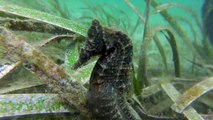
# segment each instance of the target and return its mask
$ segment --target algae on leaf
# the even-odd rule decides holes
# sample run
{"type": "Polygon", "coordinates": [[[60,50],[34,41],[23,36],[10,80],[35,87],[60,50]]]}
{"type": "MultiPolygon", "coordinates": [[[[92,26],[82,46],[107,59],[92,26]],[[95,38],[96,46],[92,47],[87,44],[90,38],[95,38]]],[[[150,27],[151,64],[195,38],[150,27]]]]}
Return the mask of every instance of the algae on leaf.
{"type": "Polygon", "coordinates": [[[3,4],[0,5],[0,11],[3,12],[10,14],[11,14],[24,17],[29,18],[43,22],[48,24],[52,24],[52,25],[60,27],[64,29],[69,30],[75,33],[77,33],[81,35],[86,36],[86,27],[83,26],[73,21],[69,20],[59,17],[55,16],[42,12],[35,10],[30,9],[17,6],[13,5],[8,5],[3,3],[3,4]]]}
{"type": "Polygon", "coordinates": [[[154,0],[143,0],[147,3],[146,16],[141,15],[145,11],[141,11],[144,7],[138,8],[133,1],[127,0],[121,1],[127,4],[133,11],[128,11],[119,6],[114,6],[110,4],[100,4],[98,0],[92,3],[82,0],[84,5],[83,9],[78,8],[79,12],[89,12],[92,14],[83,14],[78,18],[71,18],[72,11],[64,12],[68,9],[61,4],[56,4],[61,0],[49,0],[33,1],[33,3],[38,2],[51,2],[45,7],[51,6],[51,8],[44,8],[42,10],[46,9],[50,13],[56,13],[53,15],[28,8],[34,8],[37,9],[41,6],[22,5],[27,7],[27,8],[21,7],[14,4],[9,5],[6,0],[1,0],[0,9],[0,24],[1,28],[0,41],[0,87],[1,85],[0,93],[5,94],[0,96],[0,107],[6,114],[0,114],[0,118],[5,115],[11,116],[13,112],[17,115],[24,115],[53,112],[55,114],[62,112],[66,113],[69,111],[61,106],[61,102],[68,102],[69,105],[74,105],[83,115],[91,117],[89,111],[86,107],[86,89],[83,85],[89,79],[95,60],[86,66],[71,72],[70,67],[75,61],[81,46],[79,43],[83,42],[86,36],[87,27],[74,21],[74,19],[83,22],[97,18],[108,27],[121,30],[128,33],[134,44],[134,63],[137,68],[135,71],[138,78],[134,77],[135,92],[138,96],[139,109],[138,105],[132,104],[141,114],[143,114],[141,118],[146,117],[151,113],[153,118],[165,119],[161,116],[168,116],[172,119],[177,116],[176,111],[182,113],[181,119],[199,120],[206,119],[205,116],[212,117],[208,112],[212,110],[212,103],[210,95],[202,95],[208,93],[212,88],[212,78],[200,80],[202,78],[212,74],[213,67],[212,64],[212,47],[198,44],[202,42],[201,39],[205,39],[202,30],[202,26],[197,15],[190,8],[174,3],[164,3],[160,5],[154,0]],[[169,8],[180,8],[185,11],[193,20],[169,14],[169,8]],[[163,25],[151,27],[152,23],[151,16],[155,16],[162,17],[169,26],[165,27],[162,22],[156,22],[163,25]],[[26,98],[25,104],[22,100],[15,102],[10,98],[26,98]],[[140,46],[142,51],[136,49],[139,38],[142,43],[140,46]],[[182,22],[191,30],[185,29],[177,22],[182,22]],[[34,94],[33,88],[38,89],[35,93],[42,91],[42,94],[34,94]],[[6,102],[9,98],[12,104],[1,104],[6,102]],[[166,82],[161,82],[162,78],[170,79],[166,82]],[[205,109],[197,110],[197,104],[205,109]],[[56,94],[51,94],[53,91],[59,95],[61,99],[59,100],[56,94]],[[132,13],[134,12],[138,15],[133,18],[132,13]],[[141,36],[143,31],[145,30],[142,42],[141,36]],[[50,99],[56,102],[47,103],[50,99]],[[152,38],[156,46],[152,46],[152,38]],[[18,93],[18,95],[12,95],[9,93],[18,93]],[[36,104],[34,107],[32,101],[33,99],[36,104]],[[9,78],[12,73],[14,79],[9,78]],[[178,92],[186,91],[182,95],[178,92]],[[23,36],[26,38],[18,37],[16,35],[23,36]],[[45,90],[40,90],[43,85],[45,90]],[[166,40],[169,44],[163,44],[166,40]],[[18,68],[26,70],[24,72],[18,68]],[[29,89],[33,91],[25,92],[29,89]],[[199,34],[195,33],[198,29],[199,34]],[[172,104],[175,104],[171,110],[172,104]],[[23,108],[29,112],[23,111],[23,108]],[[192,34],[192,38],[188,36],[192,34]],[[178,44],[182,40],[182,44],[178,44]],[[140,58],[140,62],[136,61],[140,58]],[[159,53],[155,54],[156,50],[159,53]],[[181,49],[186,47],[188,49],[181,49]],[[148,51],[151,49],[155,51],[148,51]],[[49,90],[46,85],[51,89],[49,90]],[[70,20],[63,18],[69,18],[70,20]],[[176,35],[173,31],[176,31],[176,35]],[[206,114],[200,114],[201,112],[206,114]]]}
{"type": "Polygon", "coordinates": [[[183,94],[179,96],[177,100],[176,99],[174,106],[173,104],[172,109],[180,113],[183,111],[189,106],[196,100],[201,96],[204,95],[213,89],[213,77],[210,77],[210,78],[203,80],[190,88],[191,89],[186,90],[183,94]]]}
{"type": "Polygon", "coordinates": [[[0,113],[0,117],[4,117],[18,115],[38,114],[51,113],[60,113],[77,112],[74,110],[69,109],[65,109],[61,103],[58,101],[60,101],[57,94],[7,94],[5,95],[0,95],[0,108],[1,106],[0,113]]]}

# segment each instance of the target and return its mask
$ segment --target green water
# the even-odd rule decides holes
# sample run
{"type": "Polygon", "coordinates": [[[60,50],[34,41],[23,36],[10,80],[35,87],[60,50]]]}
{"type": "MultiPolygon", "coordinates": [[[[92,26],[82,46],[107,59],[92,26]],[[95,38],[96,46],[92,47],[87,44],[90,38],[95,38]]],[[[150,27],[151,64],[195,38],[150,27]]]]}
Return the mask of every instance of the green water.
{"type": "MultiPolygon", "coordinates": [[[[180,94],[197,83],[201,82],[205,78],[211,77],[213,74],[213,60],[213,48],[206,35],[203,31],[203,20],[201,15],[201,11],[204,0],[152,0],[160,4],[174,5],[175,6],[164,10],[160,13],[167,12],[168,14],[164,15],[154,11],[157,9],[150,5],[150,12],[149,17],[148,32],[151,33],[157,28],[169,28],[171,31],[171,36],[165,31],[157,32],[156,36],[159,40],[160,44],[153,40],[153,37],[149,38],[149,42],[144,42],[144,33],[146,14],[146,4],[145,0],[129,0],[131,4],[139,13],[143,18],[141,19],[138,14],[128,4],[125,0],[0,0],[0,2],[10,5],[16,5],[27,8],[40,11],[69,20],[85,27],[85,29],[89,27],[93,19],[98,19],[103,26],[116,30],[121,31],[129,36],[133,44],[133,60],[136,84],[142,83],[138,78],[140,71],[141,56],[146,56],[146,61],[147,78],[151,85],[145,87],[156,86],[156,89],[163,89],[158,86],[165,82],[170,82],[179,90],[180,94]],[[173,64],[179,60],[179,70],[181,75],[180,80],[173,81],[169,79],[180,76],[175,75],[177,68],[178,67],[173,64]],[[176,42],[178,54],[179,59],[174,55],[174,44],[168,43],[172,39],[176,42]],[[170,24],[172,20],[177,24],[170,24]],[[165,81],[159,81],[165,78],[165,81]],[[172,18],[171,21],[168,16],[172,18]],[[144,53],[146,48],[146,55],[144,53]]],[[[77,81],[82,84],[87,84],[89,80],[91,72],[97,59],[97,58],[92,59],[90,62],[79,70],[74,71],[69,68],[77,61],[80,49],[83,45],[85,38],[81,36],[77,36],[77,40],[81,41],[79,43],[71,42],[66,39],[59,42],[53,42],[44,46],[43,48],[37,48],[38,43],[40,43],[57,34],[48,33],[32,32],[24,30],[14,30],[14,33],[24,37],[28,43],[42,52],[60,66],[77,81]]],[[[0,93],[8,95],[12,100],[14,96],[10,96],[10,93],[20,94],[31,93],[49,93],[51,90],[47,88],[46,84],[37,77],[21,67],[13,71],[16,72],[11,72],[12,76],[6,76],[4,79],[0,80],[0,93]],[[28,82],[30,78],[33,82],[28,82]]],[[[34,119],[54,119],[58,120],[65,119],[80,119],[79,114],[75,107],[71,106],[71,110],[63,107],[59,102],[54,103],[57,99],[53,99],[51,108],[43,108],[44,103],[47,107],[49,104],[42,102],[41,110],[34,111],[32,103],[31,105],[26,111],[17,110],[13,107],[8,111],[9,117],[4,117],[3,116],[0,110],[1,119],[16,119],[20,120],[25,119],[29,120],[34,119]],[[47,113],[47,112],[56,110],[56,112],[52,114],[47,113]],[[11,115],[10,111],[14,111],[15,115],[11,115]],[[33,115],[35,111],[37,115],[33,115]],[[70,110],[70,113],[66,111],[70,110]]],[[[173,102],[170,99],[166,94],[166,92],[162,90],[163,92],[152,93],[152,97],[144,98],[140,101],[146,109],[149,114],[157,116],[168,116],[172,117],[178,115],[170,108],[173,102]],[[162,110],[161,110],[161,105],[168,107],[162,110]]],[[[212,90],[207,94],[203,99],[203,101],[196,102],[193,107],[200,113],[208,115],[212,115],[213,108],[212,105],[212,90]]],[[[142,91],[143,85],[138,85],[139,91],[135,90],[135,94],[142,91]]],[[[0,108],[1,110],[1,105],[4,105],[4,100],[0,100],[0,108]]],[[[39,101],[36,99],[30,98],[29,94],[29,100],[34,100],[35,103],[39,101]]],[[[11,104],[15,107],[18,103],[15,102],[11,104]]],[[[1,15],[0,20],[4,18],[1,15]]],[[[44,99],[47,100],[43,94],[44,99]]],[[[25,106],[23,102],[22,105],[25,106]]]]}

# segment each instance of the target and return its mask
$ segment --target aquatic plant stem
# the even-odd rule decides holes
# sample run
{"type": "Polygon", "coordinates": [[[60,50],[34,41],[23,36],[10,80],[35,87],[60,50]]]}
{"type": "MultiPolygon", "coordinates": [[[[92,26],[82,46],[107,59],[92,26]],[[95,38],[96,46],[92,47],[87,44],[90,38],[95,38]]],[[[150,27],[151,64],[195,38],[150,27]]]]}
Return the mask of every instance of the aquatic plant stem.
{"type": "Polygon", "coordinates": [[[11,14],[27,18],[31,18],[31,19],[39,21],[56,26],[79,34],[83,36],[86,36],[86,27],[71,20],[66,19],[52,15],[39,11],[26,8],[17,6],[15,5],[10,5],[3,3],[1,3],[0,6],[0,12],[5,12],[3,13],[11,14]]]}
{"type": "Polygon", "coordinates": [[[38,32],[50,34],[74,34],[74,33],[70,31],[60,27],[45,23],[40,21],[34,20],[24,20],[16,19],[4,18],[0,18],[0,25],[1,25],[9,29],[16,31],[23,31],[34,32],[38,32]]]}
{"type": "Polygon", "coordinates": [[[143,17],[138,9],[128,0],[124,0],[127,5],[138,15],[140,19],[144,22],[146,21],[144,17],[143,17]]]}
{"type": "MultiPolygon", "coordinates": [[[[164,66],[165,64],[166,71],[168,70],[166,56],[163,48],[159,41],[159,39],[155,36],[154,35],[153,39],[158,48],[163,60],[164,66]]],[[[143,23],[145,24],[145,19],[138,9],[128,0],[124,0],[127,5],[136,13],[139,18],[137,22],[139,22],[139,20],[143,23]]],[[[134,79],[135,93],[139,95],[141,91],[141,88],[143,88],[139,86],[144,86],[143,83],[137,81],[141,81],[138,79],[134,79]]],[[[146,48],[143,48],[144,46],[147,47],[147,46],[144,45],[142,48],[145,49],[146,48]]],[[[139,74],[142,74],[140,73],[139,72],[138,70],[138,73],[139,74]]],[[[142,75],[138,75],[140,76],[142,75]]]]}
{"type": "Polygon", "coordinates": [[[146,61],[147,57],[146,59],[147,54],[145,53],[147,53],[146,49],[147,51],[147,46],[149,42],[150,37],[148,37],[149,35],[149,20],[150,8],[150,4],[151,0],[146,0],[146,16],[145,23],[144,32],[143,39],[141,47],[141,53],[139,61],[139,66],[137,74],[137,78],[138,84],[139,84],[141,88],[138,89],[142,90],[145,86],[148,86],[147,74],[146,61]]]}
{"type": "MultiPolygon", "coordinates": [[[[173,27],[176,32],[182,39],[186,44],[188,47],[189,45],[189,49],[190,47],[192,51],[196,54],[199,59],[203,63],[202,57],[199,55],[197,51],[193,45],[194,44],[191,44],[189,40],[191,39],[186,35],[186,31],[185,33],[178,24],[176,20],[170,15],[169,14],[167,11],[163,11],[161,12],[160,13],[165,20],[173,27]]],[[[151,4],[155,9],[158,5],[158,3],[154,0],[152,0],[151,4]]]]}
{"type": "MultiPolygon", "coordinates": [[[[175,30],[182,39],[183,37],[183,40],[189,44],[188,41],[189,40],[187,36],[178,25],[176,21],[177,20],[172,19],[174,18],[172,17],[167,13],[169,12],[163,11],[159,13],[164,17],[165,21],[166,19],[167,21],[175,30]]],[[[158,6],[158,3],[154,0],[152,0],[151,4],[154,8],[158,6]]]]}
{"type": "MultiPolygon", "coordinates": [[[[3,28],[0,28],[0,38],[2,45],[6,47],[8,52],[8,54],[10,54],[12,60],[15,61],[23,61],[24,63],[29,62],[32,66],[27,68],[35,73],[40,72],[46,77],[44,77],[47,83],[52,90],[60,95],[61,99],[69,103],[69,105],[73,105],[86,116],[89,112],[89,111],[86,106],[86,88],[85,88],[79,83],[74,81],[74,78],[70,76],[60,67],[47,57],[43,54],[24,41],[23,39],[18,37],[11,32],[3,28]],[[36,69],[31,69],[34,68],[36,69]]],[[[41,74],[35,74],[39,77],[41,77],[41,74]]],[[[27,67],[26,64],[25,67],[27,67]]]]}
{"type": "Polygon", "coordinates": [[[165,30],[169,36],[168,38],[168,36],[164,34],[164,35],[167,39],[171,47],[173,56],[174,67],[175,71],[175,75],[176,77],[180,77],[180,67],[179,56],[177,47],[174,35],[173,34],[169,29],[165,29],[165,30]]]}
{"type": "Polygon", "coordinates": [[[171,108],[176,111],[176,112],[181,113],[195,101],[200,97],[203,95],[207,94],[209,92],[213,89],[213,77],[209,77],[209,78],[203,80],[190,88],[181,95],[178,98],[175,102],[175,103],[171,108]]]}
{"type": "Polygon", "coordinates": [[[174,3],[165,3],[160,5],[159,5],[155,8],[154,13],[159,13],[163,11],[168,10],[170,8],[178,8],[182,9],[190,14],[191,14],[191,15],[195,20],[195,24],[196,22],[197,26],[201,31],[202,32],[203,32],[203,28],[201,22],[198,20],[200,20],[197,14],[193,10],[186,6],[180,4],[174,3]]]}
{"type": "Polygon", "coordinates": [[[76,39],[76,36],[74,35],[55,35],[57,36],[53,36],[47,39],[42,41],[39,45],[36,46],[38,47],[42,47],[50,43],[51,42],[55,41],[59,42],[63,39],[76,39]]]}
{"type": "MultiPolygon", "coordinates": [[[[171,99],[173,102],[176,102],[179,96],[181,95],[171,83],[162,83],[161,86],[162,88],[171,99]]],[[[183,111],[183,113],[187,118],[189,120],[204,120],[200,114],[198,114],[196,110],[191,106],[190,106],[186,109],[188,110],[183,111]]]]}

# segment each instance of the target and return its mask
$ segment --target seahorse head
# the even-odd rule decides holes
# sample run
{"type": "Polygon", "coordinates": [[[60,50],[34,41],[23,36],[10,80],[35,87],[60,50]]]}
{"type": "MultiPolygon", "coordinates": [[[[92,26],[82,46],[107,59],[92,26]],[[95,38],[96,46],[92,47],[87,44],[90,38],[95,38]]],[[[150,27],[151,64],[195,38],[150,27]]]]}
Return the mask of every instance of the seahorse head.
{"type": "Polygon", "coordinates": [[[105,47],[103,37],[103,28],[100,24],[98,20],[93,20],[91,25],[89,29],[88,30],[86,41],[84,47],[81,49],[78,61],[74,64],[72,68],[75,69],[76,69],[83,65],[93,56],[99,55],[103,53],[104,53],[105,49],[105,47]]]}

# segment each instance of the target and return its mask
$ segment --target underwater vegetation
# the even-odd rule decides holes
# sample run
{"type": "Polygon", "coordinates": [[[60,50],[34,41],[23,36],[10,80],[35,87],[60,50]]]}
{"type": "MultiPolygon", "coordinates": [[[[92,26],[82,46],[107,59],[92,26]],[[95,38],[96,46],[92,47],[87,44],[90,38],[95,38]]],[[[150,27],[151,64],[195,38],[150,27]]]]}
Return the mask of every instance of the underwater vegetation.
{"type": "MultiPolygon", "coordinates": [[[[213,84],[213,47],[211,43],[212,39],[212,26],[211,22],[212,14],[211,0],[205,0],[201,18],[191,8],[178,3],[169,3],[165,2],[161,3],[156,0],[146,0],[142,1],[145,7],[142,12],[140,6],[129,0],[123,0],[122,2],[134,17],[134,21],[127,11],[115,5],[96,1],[91,3],[86,0],[79,0],[84,6],[77,10],[67,6],[66,3],[59,0],[36,0],[32,2],[25,0],[18,1],[14,0],[8,1],[0,0],[0,94],[0,119],[92,119],[95,117],[92,110],[88,106],[88,89],[91,89],[89,81],[92,70],[98,71],[94,67],[98,57],[92,57],[78,69],[72,70],[71,68],[77,60],[82,48],[83,44],[91,39],[93,35],[87,33],[93,19],[97,19],[101,25],[106,27],[114,31],[121,31],[129,37],[132,43],[133,49],[132,66],[127,68],[131,71],[127,76],[131,78],[132,84],[132,88],[124,99],[119,99],[116,101],[126,101],[120,103],[124,106],[128,106],[131,110],[128,114],[138,119],[149,120],[182,120],[186,119],[191,120],[213,120],[213,96],[212,92],[213,84]],[[172,14],[172,9],[176,9],[182,11],[191,17],[189,18],[172,14]],[[161,18],[163,22],[152,23],[156,15],[161,18]],[[82,13],[76,15],[75,12],[82,13]]],[[[90,101],[89,105],[99,106],[99,103],[90,101]]],[[[113,46],[109,52],[104,53],[103,56],[115,51],[113,46]]],[[[112,102],[111,96],[110,99],[105,104],[112,102]]],[[[105,88],[113,88],[111,84],[105,88]]],[[[104,110],[99,114],[106,114],[104,110]]],[[[97,85],[103,82],[98,80],[97,85]]],[[[109,77],[112,81],[117,79],[109,77]]],[[[114,35],[108,37],[114,39],[114,35]]],[[[110,73],[118,68],[114,68],[110,73]]],[[[111,94],[113,92],[105,90],[111,94]]],[[[117,112],[122,112],[120,108],[117,112]]],[[[101,50],[105,49],[102,45],[101,50]]],[[[83,61],[87,58],[81,58],[83,61]]],[[[117,93],[113,93],[116,97],[117,93]]],[[[116,109],[112,108],[112,112],[116,109]]]]}
{"type": "Polygon", "coordinates": [[[204,27],[204,31],[209,37],[210,42],[213,44],[213,28],[212,24],[213,25],[212,21],[213,15],[213,10],[212,5],[213,7],[213,1],[211,0],[205,0],[205,1],[202,8],[202,14],[204,27]]]}

